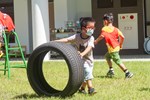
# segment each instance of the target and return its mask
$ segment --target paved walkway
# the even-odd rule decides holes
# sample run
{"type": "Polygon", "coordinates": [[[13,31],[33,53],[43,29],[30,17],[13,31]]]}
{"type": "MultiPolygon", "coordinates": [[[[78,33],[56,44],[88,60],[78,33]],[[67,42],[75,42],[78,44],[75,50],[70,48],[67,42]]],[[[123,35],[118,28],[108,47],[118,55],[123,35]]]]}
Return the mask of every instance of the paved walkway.
{"type": "MultiPolygon", "coordinates": [[[[121,55],[121,59],[124,61],[150,61],[150,55],[145,54],[143,55],[121,55]]],[[[94,60],[97,61],[105,61],[104,56],[94,56],[94,60]]],[[[22,61],[22,59],[20,58],[11,58],[10,61],[22,61]]],[[[1,57],[0,61],[4,61],[3,57],[2,59],[1,57]]],[[[25,59],[28,60],[28,58],[25,59]]],[[[60,59],[59,59],[58,60],[62,60],[60,59]]],[[[58,59],[54,59],[56,60],[58,59]]]]}
{"type": "MultiPolygon", "coordinates": [[[[120,55],[121,59],[124,61],[150,61],[150,55],[145,54],[143,55],[120,55]]],[[[101,60],[99,61],[104,61],[104,59],[105,61],[104,56],[96,56],[94,57],[96,61],[101,60]]]]}

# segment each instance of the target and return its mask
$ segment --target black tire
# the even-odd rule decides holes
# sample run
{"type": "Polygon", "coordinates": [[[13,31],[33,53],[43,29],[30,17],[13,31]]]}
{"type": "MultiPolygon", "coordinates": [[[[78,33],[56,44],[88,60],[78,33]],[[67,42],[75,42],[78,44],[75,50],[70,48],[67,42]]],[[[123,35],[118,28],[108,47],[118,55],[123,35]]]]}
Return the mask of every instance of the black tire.
{"type": "Polygon", "coordinates": [[[52,42],[54,41],[47,43],[43,44],[34,50],[32,54],[30,56],[28,60],[27,69],[27,74],[29,82],[34,91],[40,96],[56,96],[65,97],[73,95],[79,88],[81,85],[84,79],[83,65],[83,61],[82,60],[79,56],[77,52],[74,47],[68,44],[57,42],[52,42]],[[65,88],[61,91],[57,90],[50,86],[45,79],[43,74],[42,67],[43,60],[45,56],[49,51],[54,51],[62,55],[66,62],[69,70],[69,77],[68,82],[65,88]]]}

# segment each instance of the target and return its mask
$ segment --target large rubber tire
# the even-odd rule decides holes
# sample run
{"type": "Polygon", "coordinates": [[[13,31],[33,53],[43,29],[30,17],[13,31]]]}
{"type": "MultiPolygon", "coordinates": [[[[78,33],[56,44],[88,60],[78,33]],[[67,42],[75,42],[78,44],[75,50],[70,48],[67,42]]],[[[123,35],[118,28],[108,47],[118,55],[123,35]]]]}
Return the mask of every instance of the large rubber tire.
{"type": "MultiPolygon", "coordinates": [[[[78,54],[74,47],[68,44],[57,42],[52,42],[54,41],[47,43],[43,44],[35,49],[31,55],[30,56],[28,60],[27,69],[27,74],[29,82],[34,91],[40,96],[57,96],[64,97],[73,95],[79,88],[81,85],[84,79],[83,64],[83,62],[81,58],[78,54]],[[67,64],[69,72],[69,76],[67,85],[66,86],[62,91],[58,90],[55,89],[48,84],[44,77],[42,69],[43,60],[45,56],[49,51],[53,51],[58,53],[63,56],[67,64]]],[[[60,68],[61,70],[61,65],[60,68]]]]}

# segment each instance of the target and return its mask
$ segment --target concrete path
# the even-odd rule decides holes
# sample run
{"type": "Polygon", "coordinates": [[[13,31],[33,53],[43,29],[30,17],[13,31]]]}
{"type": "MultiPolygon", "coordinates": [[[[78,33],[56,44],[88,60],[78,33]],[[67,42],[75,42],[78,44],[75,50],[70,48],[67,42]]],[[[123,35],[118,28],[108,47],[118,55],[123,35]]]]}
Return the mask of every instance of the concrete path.
{"type": "MultiPolygon", "coordinates": [[[[124,61],[150,61],[150,55],[145,54],[143,55],[120,55],[120,56],[123,62],[124,61]]],[[[104,56],[94,56],[95,61],[105,61],[105,60],[104,56]]]]}
{"type": "MultiPolygon", "coordinates": [[[[150,61],[150,55],[145,54],[143,55],[120,55],[120,56],[123,62],[124,61],[150,61]]],[[[105,61],[105,60],[104,56],[94,56],[94,61],[105,61]]],[[[11,58],[10,61],[22,61],[22,59],[20,58],[11,58]]],[[[51,59],[55,61],[58,60],[56,61],[60,61],[63,59],[57,58],[59,59],[55,58],[57,59],[51,59]]],[[[0,61],[4,61],[3,57],[2,59],[1,57],[0,61]]],[[[26,62],[28,59],[29,58],[26,58],[26,62]]]]}

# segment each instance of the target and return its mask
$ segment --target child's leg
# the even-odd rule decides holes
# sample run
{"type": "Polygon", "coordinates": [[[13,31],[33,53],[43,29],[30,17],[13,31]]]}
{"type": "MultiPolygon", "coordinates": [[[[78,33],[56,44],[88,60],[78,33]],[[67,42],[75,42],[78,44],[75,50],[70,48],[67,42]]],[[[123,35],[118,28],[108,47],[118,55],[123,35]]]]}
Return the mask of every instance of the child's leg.
{"type": "Polygon", "coordinates": [[[4,54],[1,50],[0,53],[0,59],[4,54]]]}
{"type": "Polygon", "coordinates": [[[79,93],[86,94],[88,93],[85,91],[86,85],[88,83],[84,82],[83,82],[79,90],[79,93]]]}
{"type": "Polygon", "coordinates": [[[86,64],[84,64],[85,72],[85,78],[88,88],[88,94],[90,94],[91,95],[96,93],[94,88],[93,87],[92,82],[93,76],[92,72],[93,74],[93,64],[84,63],[86,64]]]}
{"type": "Polygon", "coordinates": [[[130,73],[124,64],[123,64],[120,58],[119,53],[120,52],[115,52],[113,56],[113,61],[121,68],[124,73],[125,71],[125,78],[131,78],[133,75],[131,72],[130,73]]]}
{"type": "Polygon", "coordinates": [[[83,90],[85,90],[87,83],[85,82],[83,82],[80,89],[83,90]]]}
{"type": "Polygon", "coordinates": [[[119,66],[124,72],[125,74],[125,78],[131,78],[133,75],[134,74],[128,71],[128,70],[122,62],[119,66]]]}
{"type": "Polygon", "coordinates": [[[4,53],[3,52],[1,49],[2,45],[0,41],[0,59],[2,57],[4,53]]]}
{"type": "Polygon", "coordinates": [[[112,61],[110,59],[106,59],[107,63],[110,69],[111,67],[112,69],[112,61]]]}
{"type": "Polygon", "coordinates": [[[110,54],[108,52],[105,54],[105,58],[110,69],[112,68],[112,63],[110,54]]]}
{"type": "Polygon", "coordinates": [[[95,91],[92,84],[92,81],[91,81],[93,77],[92,73],[93,71],[93,64],[92,63],[90,64],[86,62],[84,64],[84,81],[86,81],[82,83],[81,89],[85,89],[86,85],[88,86],[88,92],[89,94],[93,94],[95,91]]]}
{"type": "Polygon", "coordinates": [[[120,52],[116,52],[112,53],[112,58],[115,63],[120,67],[122,71],[126,71],[127,70],[126,66],[122,63],[119,53],[120,52]]]}
{"type": "Polygon", "coordinates": [[[92,81],[91,79],[86,81],[88,88],[88,89],[93,88],[92,81]]]}
{"type": "Polygon", "coordinates": [[[90,78],[89,80],[85,81],[87,82],[88,90],[88,94],[92,95],[98,92],[95,92],[95,89],[93,88],[92,81],[90,78]]]}
{"type": "Polygon", "coordinates": [[[110,53],[106,53],[105,56],[107,62],[109,67],[109,71],[108,71],[106,76],[112,78],[114,75],[114,71],[112,66],[111,55],[110,53]]]}
{"type": "Polygon", "coordinates": [[[123,71],[125,72],[127,70],[126,66],[122,63],[118,65],[122,70],[123,71]]]}

